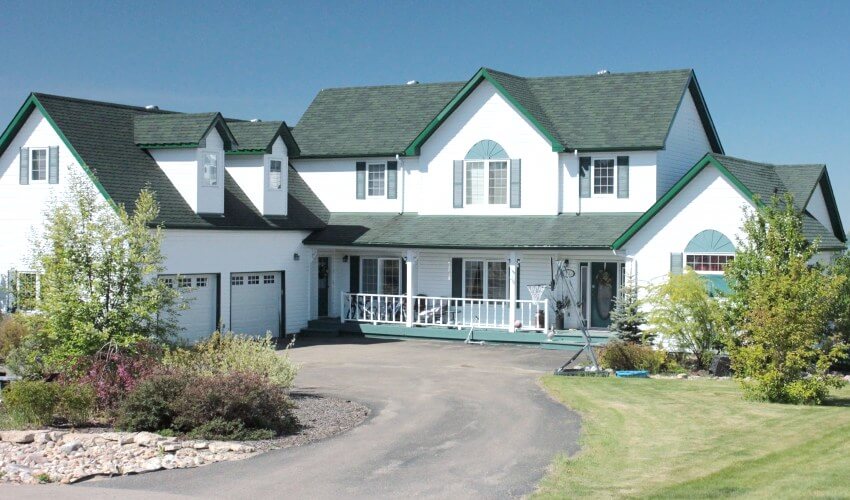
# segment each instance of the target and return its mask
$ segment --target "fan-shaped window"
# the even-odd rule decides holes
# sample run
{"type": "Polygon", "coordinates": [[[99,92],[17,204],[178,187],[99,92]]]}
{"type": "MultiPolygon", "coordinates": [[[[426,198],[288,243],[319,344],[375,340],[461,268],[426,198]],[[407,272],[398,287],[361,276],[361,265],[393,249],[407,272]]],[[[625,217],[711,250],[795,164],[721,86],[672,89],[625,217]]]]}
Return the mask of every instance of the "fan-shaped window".
{"type": "Polygon", "coordinates": [[[475,144],[468,152],[465,157],[466,160],[476,160],[499,159],[507,160],[509,157],[505,151],[497,142],[490,140],[482,140],[475,144]]]}
{"type": "Polygon", "coordinates": [[[735,253],[735,245],[722,233],[715,230],[704,230],[691,239],[685,250],[686,253],[735,253]]]}

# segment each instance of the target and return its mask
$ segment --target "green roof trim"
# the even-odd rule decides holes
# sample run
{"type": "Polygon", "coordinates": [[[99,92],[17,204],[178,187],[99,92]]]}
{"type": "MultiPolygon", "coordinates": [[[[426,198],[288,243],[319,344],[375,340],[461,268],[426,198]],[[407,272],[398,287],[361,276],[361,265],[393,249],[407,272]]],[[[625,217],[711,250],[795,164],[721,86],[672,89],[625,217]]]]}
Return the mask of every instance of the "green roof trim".
{"type": "Polygon", "coordinates": [[[148,149],[199,148],[208,134],[214,127],[221,137],[225,150],[238,148],[238,143],[223,117],[219,112],[202,113],[161,113],[139,114],[134,119],[134,141],[137,146],[148,149]]]}
{"type": "Polygon", "coordinates": [[[482,81],[486,80],[491,83],[502,96],[507,100],[527,119],[531,122],[534,126],[550,143],[554,152],[563,151],[565,148],[552,133],[541,124],[536,117],[529,112],[497,79],[493,77],[488,69],[482,67],[476,73],[461,89],[413,141],[405,150],[405,154],[409,156],[418,155],[421,146],[433,133],[475,89],[482,81]]]}
{"type": "MultiPolygon", "coordinates": [[[[810,197],[810,188],[802,179],[811,179],[811,172],[816,171],[820,174],[817,183],[823,178],[820,168],[825,170],[824,165],[784,165],[780,166],[750,161],[723,155],[708,153],[699,161],[632,225],[614,241],[612,247],[615,251],[620,249],[674,198],[707,166],[713,166],[748,199],[758,206],[775,194],[789,192],[794,196],[796,205],[804,217],[804,229],[808,237],[818,237],[826,241],[824,249],[842,248],[847,239],[840,230],[823,233],[817,229],[819,223],[804,210],[808,198],[800,194],[802,189],[810,197]],[[800,204],[800,199],[806,199],[806,203],[800,204]]],[[[838,206],[832,204],[829,208],[831,219],[838,206]]]]}
{"type": "Polygon", "coordinates": [[[18,111],[13,119],[0,136],[0,154],[5,152],[12,140],[23,125],[26,120],[32,113],[33,109],[37,109],[51,126],[72,154],[80,166],[110,206],[117,211],[117,205],[97,177],[89,167],[41,103],[35,94],[31,93],[18,111]]]}

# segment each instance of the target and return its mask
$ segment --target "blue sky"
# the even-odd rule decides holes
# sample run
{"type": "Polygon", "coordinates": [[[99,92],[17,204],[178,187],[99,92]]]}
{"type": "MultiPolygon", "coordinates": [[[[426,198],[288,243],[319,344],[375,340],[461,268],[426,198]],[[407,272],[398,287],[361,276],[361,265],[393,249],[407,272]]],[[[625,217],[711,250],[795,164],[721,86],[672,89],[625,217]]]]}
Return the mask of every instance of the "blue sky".
{"type": "Polygon", "coordinates": [[[51,2],[2,0],[0,19],[0,121],[7,124],[31,90],[186,111],[217,111],[242,118],[283,119],[294,125],[319,89],[338,86],[466,80],[482,65],[525,76],[589,74],[603,67],[615,72],[691,67],[695,70],[727,153],[759,161],[828,164],[845,227],[850,229],[850,37],[850,2],[514,2],[397,1],[371,2],[219,2],[51,2]]]}

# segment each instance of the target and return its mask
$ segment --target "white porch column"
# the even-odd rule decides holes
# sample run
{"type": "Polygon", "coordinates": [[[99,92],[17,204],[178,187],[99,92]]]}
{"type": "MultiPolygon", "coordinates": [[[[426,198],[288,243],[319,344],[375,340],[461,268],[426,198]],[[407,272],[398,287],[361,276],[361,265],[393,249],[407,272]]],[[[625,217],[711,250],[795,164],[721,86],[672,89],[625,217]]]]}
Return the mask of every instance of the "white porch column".
{"type": "Polygon", "coordinates": [[[407,250],[405,258],[405,268],[407,288],[406,293],[406,322],[405,320],[406,327],[410,328],[413,326],[414,304],[413,300],[414,294],[414,289],[416,284],[414,280],[414,264],[418,257],[418,253],[412,250],[407,250]]]}
{"type": "Polygon", "coordinates": [[[517,293],[517,266],[519,261],[516,252],[511,252],[508,259],[509,271],[509,320],[508,331],[512,333],[515,332],[517,293]]]}
{"type": "Polygon", "coordinates": [[[307,315],[306,317],[307,321],[314,320],[312,307],[313,299],[317,299],[318,293],[313,291],[313,279],[312,279],[318,255],[318,251],[314,249],[305,249],[304,253],[306,253],[307,262],[306,266],[307,276],[307,305],[306,309],[307,315]]]}

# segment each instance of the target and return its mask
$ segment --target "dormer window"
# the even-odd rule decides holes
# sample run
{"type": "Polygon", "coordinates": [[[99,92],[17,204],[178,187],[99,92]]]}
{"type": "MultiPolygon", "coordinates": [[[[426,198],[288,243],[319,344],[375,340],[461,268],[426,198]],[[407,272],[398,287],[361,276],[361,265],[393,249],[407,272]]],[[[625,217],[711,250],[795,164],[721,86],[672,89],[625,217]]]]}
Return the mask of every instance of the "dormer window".
{"type": "Polygon", "coordinates": [[[274,190],[278,190],[282,189],[282,160],[270,160],[269,167],[269,189],[274,190]]]}
{"type": "Polygon", "coordinates": [[[204,152],[202,157],[203,159],[203,175],[204,185],[214,187],[218,185],[218,155],[213,152],[204,152]]]}

